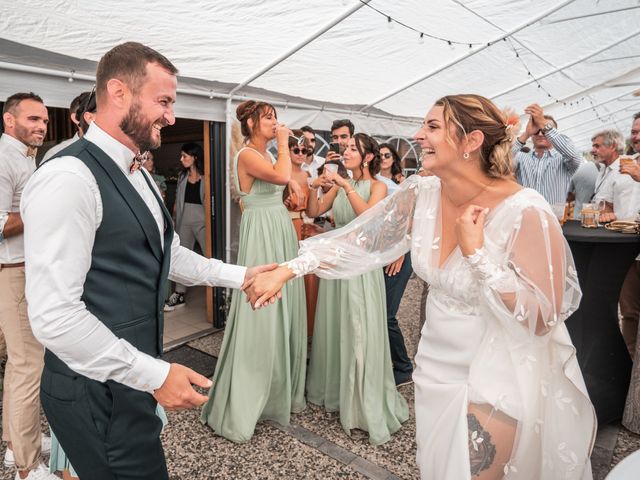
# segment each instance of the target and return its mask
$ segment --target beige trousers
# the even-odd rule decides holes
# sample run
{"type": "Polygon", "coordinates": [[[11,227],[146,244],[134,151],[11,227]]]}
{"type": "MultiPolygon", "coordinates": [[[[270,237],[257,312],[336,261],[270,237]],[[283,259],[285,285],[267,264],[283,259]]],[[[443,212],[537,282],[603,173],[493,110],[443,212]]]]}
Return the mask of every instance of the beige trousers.
{"type": "Polygon", "coordinates": [[[44,360],[44,350],[34,337],[27,316],[27,305],[25,295],[25,267],[0,269],[0,328],[5,337],[8,358],[5,371],[3,391],[2,440],[7,442],[11,441],[15,457],[16,465],[19,470],[34,469],[40,461],[41,451],[40,403],[39,395],[40,383],[44,360]]]}

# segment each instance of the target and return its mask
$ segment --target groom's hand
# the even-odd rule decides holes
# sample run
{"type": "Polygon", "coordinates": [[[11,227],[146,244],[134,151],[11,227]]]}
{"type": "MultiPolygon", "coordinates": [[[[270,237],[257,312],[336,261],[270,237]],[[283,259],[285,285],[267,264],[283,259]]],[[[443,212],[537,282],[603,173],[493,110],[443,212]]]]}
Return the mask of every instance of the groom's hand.
{"type": "Polygon", "coordinates": [[[273,270],[279,266],[276,262],[271,264],[260,265],[256,266],[247,268],[245,275],[244,282],[240,289],[244,291],[251,286],[257,274],[273,270]]]}
{"type": "Polygon", "coordinates": [[[247,297],[247,301],[250,302],[253,309],[260,308],[274,302],[275,297],[281,298],[281,291],[285,283],[294,276],[290,269],[286,265],[270,271],[261,273],[255,277],[250,286],[246,291],[247,297]]]}
{"type": "Polygon", "coordinates": [[[153,395],[160,405],[169,410],[190,408],[197,407],[204,404],[208,400],[207,396],[199,394],[192,386],[192,384],[205,388],[210,388],[212,384],[210,380],[194,371],[182,365],[176,363],[172,363],[167,377],[161,387],[155,391],[153,395]]]}
{"type": "MultiPolygon", "coordinates": [[[[247,301],[251,301],[252,297],[254,301],[259,297],[253,296],[253,285],[258,276],[267,272],[270,272],[278,268],[278,264],[275,263],[271,264],[266,264],[248,268],[245,275],[245,280],[240,289],[245,292],[247,296],[247,301]]],[[[281,298],[283,294],[279,291],[270,296],[271,297],[264,301],[265,304],[268,303],[274,304],[276,300],[281,298]]]]}

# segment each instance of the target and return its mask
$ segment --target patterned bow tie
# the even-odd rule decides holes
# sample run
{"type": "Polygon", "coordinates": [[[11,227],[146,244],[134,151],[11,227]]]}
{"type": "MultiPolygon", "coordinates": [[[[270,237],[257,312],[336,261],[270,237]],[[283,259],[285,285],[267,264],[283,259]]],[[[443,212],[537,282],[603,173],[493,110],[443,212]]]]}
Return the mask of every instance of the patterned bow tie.
{"type": "Polygon", "coordinates": [[[147,159],[148,150],[140,153],[136,154],[133,159],[130,168],[130,172],[131,174],[135,172],[136,170],[140,169],[142,165],[147,159]]]}

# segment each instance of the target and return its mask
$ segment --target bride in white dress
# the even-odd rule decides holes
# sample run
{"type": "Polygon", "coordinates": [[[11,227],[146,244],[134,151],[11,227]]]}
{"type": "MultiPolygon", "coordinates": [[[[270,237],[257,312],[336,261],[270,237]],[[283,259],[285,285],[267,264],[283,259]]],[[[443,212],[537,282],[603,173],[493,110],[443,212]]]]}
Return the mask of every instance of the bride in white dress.
{"type": "Polygon", "coordinates": [[[487,99],[473,94],[442,97],[429,112],[416,138],[423,149],[424,168],[436,176],[407,178],[397,193],[373,207],[345,227],[301,242],[300,257],[257,278],[247,293],[257,307],[274,294],[286,280],[312,272],[323,278],[348,278],[385,265],[410,250],[415,272],[430,284],[426,316],[416,357],[415,384],[417,459],[423,480],[499,479],[592,479],[590,457],[596,431],[596,420],[564,321],[578,306],[581,294],[571,254],[557,221],[546,201],[535,191],[521,187],[513,181],[510,152],[514,132],[503,114],[487,99]]]}

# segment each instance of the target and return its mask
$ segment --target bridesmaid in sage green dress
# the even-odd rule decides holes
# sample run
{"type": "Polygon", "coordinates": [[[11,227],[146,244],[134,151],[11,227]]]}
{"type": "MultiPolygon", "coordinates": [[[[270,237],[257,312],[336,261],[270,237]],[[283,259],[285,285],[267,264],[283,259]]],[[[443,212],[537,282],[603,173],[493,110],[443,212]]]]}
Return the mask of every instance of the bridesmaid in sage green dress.
{"type": "MultiPolygon", "coordinates": [[[[291,412],[299,413],[306,407],[304,395],[307,349],[306,306],[303,280],[299,279],[282,289],[282,299],[267,307],[254,312],[241,292],[233,295],[224,337],[209,396],[201,415],[201,421],[208,424],[216,434],[238,443],[250,441],[259,420],[272,420],[288,426],[291,412]]],[[[247,145],[239,151],[234,160],[234,175],[236,187],[242,198],[243,211],[239,235],[238,264],[248,266],[285,262],[297,256],[298,242],[289,214],[282,201],[283,190],[290,180],[291,170],[288,141],[291,130],[277,123],[275,107],[263,102],[246,101],[238,106],[236,113],[247,145]],[[267,142],[277,137],[278,149],[277,162],[267,151],[267,142]]]]}
{"type": "MultiPolygon", "coordinates": [[[[396,389],[391,360],[386,319],[385,286],[382,268],[345,280],[320,280],[307,384],[307,397],[309,402],[324,406],[327,411],[339,411],[342,427],[349,436],[352,429],[360,429],[369,432],[369,442],[375,445],[385,443],[409,416],[406,401],[396,389]]],[[[319,202],[314,194],[309,199],[307,210],[309,216],[315,217],[332,208],[336,227],[344,226],[386,196],[387,186],[374,178],[381,167],[377,142],[365,134],[358,133],[350,140],[344,155],[344,166],[353,173],[353,180],[347,179],[326,170],[311,186],[315,190],[328,181],[336,184],[319,202]]]]}

